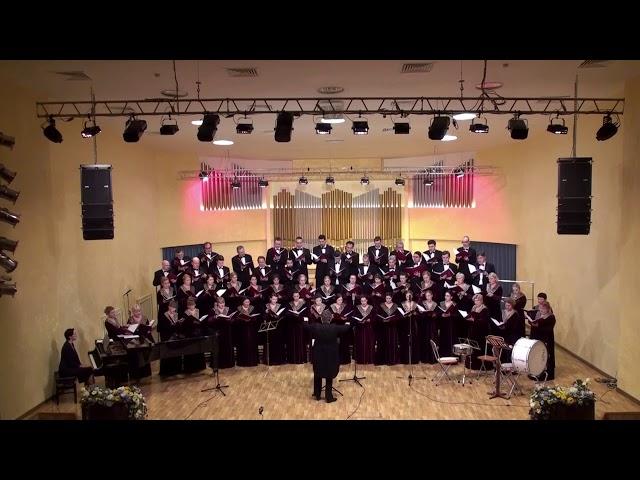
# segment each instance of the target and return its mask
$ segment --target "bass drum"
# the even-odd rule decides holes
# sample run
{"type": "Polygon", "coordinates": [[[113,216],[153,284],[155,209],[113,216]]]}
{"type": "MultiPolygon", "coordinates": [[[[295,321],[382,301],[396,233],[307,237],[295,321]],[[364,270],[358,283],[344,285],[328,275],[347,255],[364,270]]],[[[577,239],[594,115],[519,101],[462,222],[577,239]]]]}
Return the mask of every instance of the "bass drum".
{"type": "Polygon", "coordinates": [[[520,338],[513,347],[512,352],[512,363],[515,370],[523,374],[538,376],[546,370],[548,355],[547,349],[542,341],[525,338],[520,338]]]}

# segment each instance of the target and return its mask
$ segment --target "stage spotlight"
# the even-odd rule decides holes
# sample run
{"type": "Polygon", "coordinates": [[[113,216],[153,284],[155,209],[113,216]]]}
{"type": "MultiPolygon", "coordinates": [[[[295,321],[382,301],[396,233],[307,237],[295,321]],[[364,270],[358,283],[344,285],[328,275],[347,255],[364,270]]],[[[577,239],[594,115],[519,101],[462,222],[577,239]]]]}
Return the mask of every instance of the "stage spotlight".
{"type": "Polygon", "coordinates": [[[207,181],[209,177],[209,175],[207,171],[201,170],[199,174],[199,176],[200,180],[207,181]]]}
{"type": "Polygon", "coordinates": [[[17,172],[12,171],[6,168],[4,164],[0,163],[0,177],[10,184],[13,180],[17,174],[17,172]]]}
{"type": "Polygon", "coordinates": [[[485,123],[480,123],[480,117],[476,123],[476,121],[472,122],[469,128],[469,130],[473,133],[481,133],[485,134],[489,132],[489,127],[487,123],[486,118],[484,119],[485,123]]]}
{"type": "Polygon", "coordinates": [[[333,185],[335,184],[335,180],[333,176],[328,176],[327,178],[326,176],[325,183],[328,185],[333,185]]]}
{"type": "Polygon", "coordinates": [[[172,120],[170,117],[168,120],[163,120],[160,129],[160,135],[175,135],[179,130],[179,128],[176,120],[172,120]],[[172,121],[175,123],[168,123],[166,122],[171,122],[172,121]]]}
{"type": "Polygon", "coordinates": [[[147,127],[147,122],[144,120],[138,120],[134,118],[136,117],[131,117],[126,123],[125,129],[123,133],[123,140],[128,143],[134,143],[138,142],[143,134],[147,127]]]}
{"type": "Polygon", "coordinates": [[[11,240],[3,236],[0,236],[0,251],[4,250],[5,251],[11,251],[9,252],[15,253],[18,243],[18,241],[11,240]]]}
{"type": "Polygon", "coordinates": [[[528,138],[528,124],[527,120],[521,119],[519,118],[519,114],[515,114],[513,118],[509,120],[507,128],[510,132],[512,139],[521,140],[528,138]]]}
{"type": "Polygon", "coordinates": [[[330,114],[332,113],[327,113],[329,114],[324,114],[322,120],[321,118],[321,123],[333,124],[337,124],[344,123],[345,121],[344,116],[343,118],[342,114],[336,113],[330,114]]]}
{"type": "Polygon", "coordinates": [[[16,202],[19,196],[20,192],[17,191],[9,188],[8,186],[4,185],[0,185],[0,197],[10,201],[14,203],[16,202]]]}
{"type": "Polygon", "coordinates": [[[15,227],[20,221],[20,214],[14,213],[10,211],[6,208],[0,208],[0,221],[3,221],[15,227]]]}
{"type": "Polygon", "coordinates": [[[603,124],[597,132],[596,137],[597,141],[604,141],[609,139],[613,137],[618,131],[619,123],[617,122],[614,123],[610,115],[606,115],[603,119],[603,124]]]}
{"type": "Polygon", "coordinates": [[[563,123],[553,123],[554,118],[553,120],[552,118],[551,121],[547,128],[547,131],[554,134],[566,135],[568,132],[568,127],[565,126],[565,120],[557,117],[555,118],[563,123]]]}
{"type": "Polygon", "coordinates": [[[95,120],[93,121],[89,120],[84,123],[84,127],[82,131],[81,132],[81,136],[84,138],[91,138],[97,135],[101,132],[101,128],[97,125],[95,124],[95,120]]]}
{"type": "Polygon", "coordinates": [[[462,178],[465,174],[464,170],[462,168],[458,168],[454,170],[455,177],[458,178],[462,178]]]}
{"type": "Polygon", "coordinates": [[[205,114],[203,118],[202,123],[198,128],[197,137],[199,141],[204,142],[212,142],[215,136],[220,120],[219,115],[215,114],[205,114]]]}
{"type": "Polygon", "coordinates": [[[62,143],[63,139],[62,134],[56,129],[55,125],[55,121],[53,118],[49,118],[47,126],[43,128],[43,133],[47,139],[54,143],[62,143]]]}
{"type": "Polygon", "coordinates": [[[477,115],[474,113],[466,112],[462,112],[464,113],[460,113],[453,115],[453,119],[459,121],[463,121],[475,119],[477,115]]]}
{"type": "Polygon", "coordinates": [[[268,186],[269,184],[269,182],[265,179],[263,178],[258,181],[258,185],[260,188],[264,188],[268,186]]]}
{"type": "Polygon", "coordinates": [[[13,259],[8,255],[3,252],[0,252],[0,265],[4,268],[7,273],[11,273],[12,272],[16,269],[18,265],[17,261],[13,259]]]}
{"type": "Polygon", "coordinates": [[[398,186],[404,186],[405,184],[405,180],[403,178],[399,177],[395,179],[395,185],[398,186]]]}
{"type": "Polygon", "coordinates": [[[236,126],[236,133],[239,134],[244,134],[244,135],[252,133],[254,128],[252,123],[247,121],[245,118],[245,121],[243,121],[239,122],[236,126]]]}
{"type": "Polygon", "coordinates": [[[394,134],[409,134],[410,132],[410,124],[407,122],[395,122],[393,127],[394,131],[394,134]]]}
{"type": "Polygon", "coordinates": [[[241,185],[240,181],[236,178],[234,176],[233,182],[232,180],[231,185],[232,189],[236,190],[240,188],[241,186],[241,185]]]}
{"type": "Polygon", "coordinates": [[[320,122],[322,123],[316,123],[315,129],[316,133],[317,134],[322,135],[331,134],[332,129],[332,125],[329,123],[324,123],[320,122]]]}
{"type": "Polygon", "coordinates": [[[355,135],[367,135],[369,130],[368,120],[357,120],[352,122],[352,130],[355,135]]]}
{"type": "Polygon", "coordinates": [[[367,176],[363,176],[360,180],[361,185],[365,186],[369,184],[370,182],[369,178],[367,176]]]}
{"type": "Polygon", "coordinates": [[[14,296],[17,292],[17,288],[15,283],[12,284],[8,283],[1,282],[0,285],[0,297],[3,295],[9,295],[14,296]]]}
{"type": "Polygon", "coordinates": [[[442,140],[445,136],[448,130],[451,121],[450,117],[446,116],[435,116],[432,120],[430,125],[428,129],[428,138],[432,140],[442,140]]]}
{"type": "Polygon", "coordinates": [[[291,134],[293,130],[293,114],[290,112],[280,112],[277,117],[276,122],[275,133],[274,138],[276,142],[290,142],[291,138],[291,134]]]}
{"type": "Polygon", "coordinates": [[[305,176],[301,176],[298,181],[300,185],[306,185],[308,184],[308,180],[305,176]]]}

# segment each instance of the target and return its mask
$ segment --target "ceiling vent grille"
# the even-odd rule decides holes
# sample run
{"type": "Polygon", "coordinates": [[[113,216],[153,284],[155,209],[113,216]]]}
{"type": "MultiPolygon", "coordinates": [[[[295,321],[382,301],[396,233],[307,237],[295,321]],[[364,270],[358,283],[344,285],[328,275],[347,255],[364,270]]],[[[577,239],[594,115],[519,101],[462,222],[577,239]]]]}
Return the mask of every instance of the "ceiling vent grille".
{"type": "Polygon", "coordinates": [[[229,76],[234,77],[242,77],[246,78],[251,77],[258,77],[258,72],[256,68],[227,68],[226,70],[229,76]]]}
{"type": "Polygon", "coordinates": [[[433,68],[433,63],[405,63],[402,67],[401,73],[405,74],[412,73],[426,73],[430,72],[433,68]]]}

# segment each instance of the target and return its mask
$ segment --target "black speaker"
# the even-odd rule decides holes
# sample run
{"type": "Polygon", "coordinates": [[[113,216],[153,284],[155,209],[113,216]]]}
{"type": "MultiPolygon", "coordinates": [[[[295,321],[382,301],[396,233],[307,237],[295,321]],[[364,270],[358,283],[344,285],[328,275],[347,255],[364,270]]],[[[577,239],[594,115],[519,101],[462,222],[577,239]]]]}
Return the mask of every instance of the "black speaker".
{"type": "Polygon", "coordinates": [[[81,185],[82,219],[83,238],[87,240],[114,239],[114,229],[112,195],[111,170],[111,165],[81,165],[81,185]]]}
{"type": "Polygon", "coordinates": [[[557,219],[557,234],[586,235],[590,234],[591,216],[591,188],[592,158],[560,158],[558,162],[558,196],[557,219]]]}

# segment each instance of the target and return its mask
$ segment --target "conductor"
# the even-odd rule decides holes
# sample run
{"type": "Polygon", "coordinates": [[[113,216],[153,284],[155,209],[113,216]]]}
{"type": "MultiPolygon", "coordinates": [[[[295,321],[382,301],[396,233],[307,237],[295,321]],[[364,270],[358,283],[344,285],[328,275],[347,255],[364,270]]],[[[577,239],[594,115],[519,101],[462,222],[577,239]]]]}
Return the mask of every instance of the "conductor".
{"type": "Polygon", "coordinates": [[[332,383],[339,371],[339,342],[338,337],[347,332],[350,328],[349,324],[341,325],[330,324],[333,317],[333,312],[329,309],[325,309],[321,317],[321,323],[309,324],[304,324],[310,333],[312,340],[313,367],[314,373],[314,390],[313,395],[319,402],[320,398],[323,378],[325,379],[325,397],[327,403],[331,403],[337,400],[333,395],[333,390],[332,383]]]}

